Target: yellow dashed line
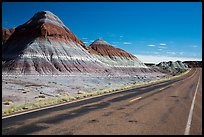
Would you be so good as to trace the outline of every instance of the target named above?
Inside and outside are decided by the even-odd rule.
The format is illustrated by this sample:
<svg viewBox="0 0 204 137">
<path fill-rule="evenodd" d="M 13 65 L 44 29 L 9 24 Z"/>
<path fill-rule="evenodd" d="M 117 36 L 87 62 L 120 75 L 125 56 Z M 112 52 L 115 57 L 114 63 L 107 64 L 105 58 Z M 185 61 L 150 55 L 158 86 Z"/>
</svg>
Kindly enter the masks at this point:
<svg viewBox="0 0 204 137">
<path fill-rule="evenodd" d="M 134 99 L 133 99 L 128 102 L 132 102 L 140 99 L 143 97 L 139 97 Z"/>
<path fill-rule="evenodd" d="M 132 102 L 140 99 L 143 97 L 139 97 L 134 99 L 133 99 L 128 102 Z M 196 70 L 193 75 L 192 75 L 189 77 L 185 79 L 184 80 L 188 79 L 194 76 L 197 71 L 198 70 Z M 161 88 L 158 90 L 163 90 L 169 87 L 169 86 Z M 173 83 L 173 84 L 170 85 L 173 86 L 177 83 Z"/>
<path fill-rule="evenodd" d="M 162 90 L 166 88 L 167 87 L 163 87 L 163 88 L 158 89 L 161 90 Z"/>
</svg>

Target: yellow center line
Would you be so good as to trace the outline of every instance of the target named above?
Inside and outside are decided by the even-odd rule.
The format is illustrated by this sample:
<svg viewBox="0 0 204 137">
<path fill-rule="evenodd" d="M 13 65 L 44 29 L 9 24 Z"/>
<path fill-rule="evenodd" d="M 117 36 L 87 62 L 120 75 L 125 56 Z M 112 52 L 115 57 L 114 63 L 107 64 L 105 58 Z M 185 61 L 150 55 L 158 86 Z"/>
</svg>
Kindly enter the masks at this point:
<svg viewBox="0 0 204 137">
<path fill-rule="evenodd" d="M 128 102 L 131 102 L 136 101 L 142 98 L 143 97 L 139 97 L 134 99 L 133 99 Z M 171 86 L 167 86 L 162 88 L 158 89 L 160 90 L 163 90 Z M 195 74 L 197 71 L 197 69 L 194 73 L 194 74 L 187 78 L 188 79 L 195 75 Z M 173 83 L 173 84 L 170 85 L 173 86 L 177 83 Z M 186 80 L 186 79 L 185 78 L 185 80 Z"/>
<path fill-rule="evenodd" d="M 167 87 L 163 87 L 163 88 L 158 89 L 161 90 L 162 90 L 166 88 Z"/>
<path fill-rule="evenodd" d="M 128 102 L 132 102 L 140 99 L 143 97 L 139 97 L 134 99 L 133 99 Z"/>
</svg>

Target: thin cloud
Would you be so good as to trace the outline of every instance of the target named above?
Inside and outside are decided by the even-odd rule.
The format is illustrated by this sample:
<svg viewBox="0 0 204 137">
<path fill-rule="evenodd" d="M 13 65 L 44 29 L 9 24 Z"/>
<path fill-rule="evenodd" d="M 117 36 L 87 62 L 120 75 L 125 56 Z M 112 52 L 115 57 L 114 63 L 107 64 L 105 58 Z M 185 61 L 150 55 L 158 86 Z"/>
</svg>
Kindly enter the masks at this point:
<svg viewBox="0 0 204 137">
<path fill-rule="evenodd" d="M 133 43 L 127 42 L 123 42 L 124 45 L 129 45 Z"/>
<path fill-rule="evenodd" d="M 181 55 L 184 55 L 184 52 L 176 52 L 168 51 L 165 53 L 173 55 L 179 55 L 177 54 Z"/>
<path fill-rule="evenodd" d="M 120 38 L 123 38 L 125 36 L 120 36 Z"/>
<path fill-rule="evenodd" d="M 155 47 L 155 45 L 151 44 L 146 46 L 152 47 Z"/>
<path fill-rule="evenodd" d="M 138 59 L 145 63 L 153 63 L 157 64 L 161 62 L 176 61 L 178 60 L 183 61 L 202 61 L 202 58 L 185 57 L 180 57 L 168 56 L 152 55 L 135 55 Z"/>
<path fill-rule="evenodd" d="M 175 55 L 177 53 L 175 52 L 168 52 L 170 51 L 166 52 L 168 54 Z"/>
<path fill-rule="evenodd" d="M 168 47 L 162 46 L 158 46 L 158 48 L 163 48 L 163 49 Z"/>
<path fill-rule="evenodd" d="M 158 45 L 165 46 L 167 45 L 165 43 L 161 43 Z"/>
<path fill-rule="evenodd" d="M 191 47 L 195 48 L 199 47 L 197 45 L 192 45 Z"/>
</svg>

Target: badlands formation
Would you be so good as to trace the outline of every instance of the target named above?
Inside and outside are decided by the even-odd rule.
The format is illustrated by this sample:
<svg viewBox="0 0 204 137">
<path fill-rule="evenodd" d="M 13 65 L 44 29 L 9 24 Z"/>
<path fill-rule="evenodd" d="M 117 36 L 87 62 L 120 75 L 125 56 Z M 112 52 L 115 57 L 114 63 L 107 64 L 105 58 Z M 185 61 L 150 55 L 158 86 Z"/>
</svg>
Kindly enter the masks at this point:
<svg viewBox="0 0 204 137">
<path fill-rule="evenodd" d="M 4 40 L 2 50 L 2 70 L 4 74 L 66 74 L 75 72 L 86 73 L 112 73 L 112 75 L 117 74 L 134 74 L 139 73 L 150 72 L 152 71 L 139 60 L 134 56 L 120 49 L 115 48 L 108 43 L 101 39 L 94 41 L 90 46 L 86 47 L 84 43 L 73 34 L 63 23 L 57 16 L 52 13 L 48 11 L 43 11 L 37 13 L 29 20 L 25 23 L 12 30 L 4 29 L 5 31 L 2 30 Z"/>
<path fill-rule="evenodd" d="M 37 13 L 28 21 L 22 25 L 18 26 L 13 33 L 9 38 L 3 45 L 2 52 L 3 63 L 2 68 L 3 73 L 7 73 L 24 74 L 56 74 L 70 72 L 97 72 L 99 69 L 103 71 L 102 65 L 86 51 L 84 43 L 75 36 L 62 22 L 59 18 L 50 12 L 46 11 L 42 11 Z"/>
<path fill-rule="evenodd" d="M 113 69 L 115 74 L 116 73 L 123 74 L 124 73 L 132 75 L 140 73 L 150 73 L 152 72 L 150 68 L 149 68 L 136 57 L 135 56 L 128 53 L 121 49 L 113 47 L 112 45 L 102 39 L 96 39 L 89 47 L 88 45 L 88 49 L 89 53 L 91 53 L 93 57 L 97 59 L 108 66 Z"/>
<path fill-rule="evenodd" d="M 82 92 L 91 92 L 109 88 L 114 88 L 127 85 L 134 83 L 158 79 L 169 75 L 162 73 L 158 70 L 147 66 L 136 57 L 128 53 L 121 49 L 114 47 L 103 39 L 96 39 L 90 46 L 86 46 L 70 29 L 66 27 L 58 17 L 49 11 L 42 11 L 37 13 L 25 23 L 14 29 L 2 29 L 2 78 L 2 105 L 3 109 L 16 105 L 23 104 L 27 102 L 34 102 L 40 99 L 56 98 L 57 97 L 66 95 L 71 96 L 75 96 Z M 3 102 L 7 102 L 11 102 L 6 104 Z"/>
</svg>

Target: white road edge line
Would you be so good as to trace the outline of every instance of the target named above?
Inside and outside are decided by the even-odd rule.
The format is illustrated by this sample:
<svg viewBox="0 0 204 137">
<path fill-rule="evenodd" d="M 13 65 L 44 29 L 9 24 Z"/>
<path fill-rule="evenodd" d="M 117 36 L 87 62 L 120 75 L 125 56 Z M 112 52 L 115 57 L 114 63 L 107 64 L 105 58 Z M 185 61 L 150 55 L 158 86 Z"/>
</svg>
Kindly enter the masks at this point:
<svg viewBox="0 0 204 137">
<path fill-rule="evenodd" d="M 194 95 L 190 110 L 189 114 L 188 119 L 185 130 L 184 135 L 189 135 L 190 134 L 190 130 L 192 118 L 193 112 L 195 101 L 196 95 L 198 90 L 198 86 L 200 81 L 200 75 L 199 77 L 196 89 L 196 91 Z"/>
<path fill-rule="evenodd" d="M 127 91 L 125 90 L 121 90 L 119 91 L 114 92 L 110 93 L 109 93 L 98 95 L 91 97 L 83 98 L 78 100 L 70 101 L 72 102 L 67 102 L 60 104 L 53 105 L 49 106 L 46 106 L 42 108 L 38 108 L 36 109 L 23 112 L 21 112 L 19 113 L 6 116 L 4 116 L 3 115 L 2 120 L 5 119 L 21 115 L 33 112 L 35 112 L 43 110 L 57 107 L 66 105 L 82 101 L 92 99 L 98 97 L 109 95 L 118 93 Z M 127 90 L 135 89 L 134 88 L 134 87 L 130 89 Z M 139 85 L 138 87 L 140 87 Z"/>
</svg>

